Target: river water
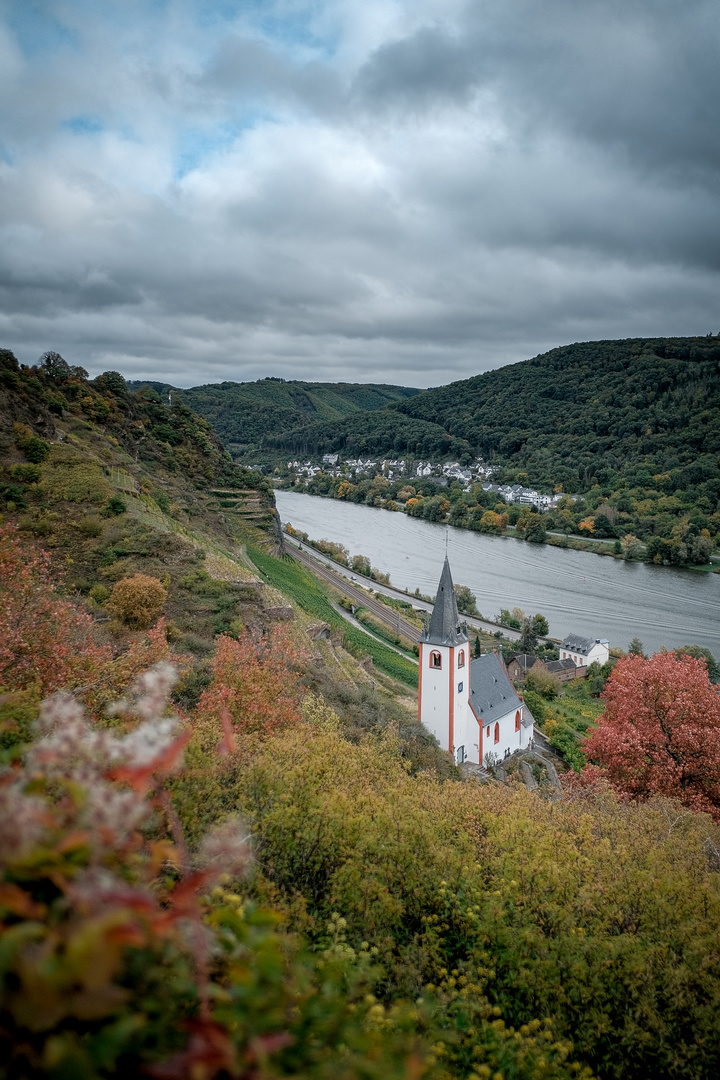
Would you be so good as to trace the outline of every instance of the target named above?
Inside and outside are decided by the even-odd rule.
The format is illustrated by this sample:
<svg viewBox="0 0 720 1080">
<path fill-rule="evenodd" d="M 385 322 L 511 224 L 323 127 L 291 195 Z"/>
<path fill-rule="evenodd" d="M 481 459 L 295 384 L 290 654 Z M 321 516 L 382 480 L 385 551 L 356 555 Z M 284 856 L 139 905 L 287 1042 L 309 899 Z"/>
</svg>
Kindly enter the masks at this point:
<svg viewBox="0 0 720 1080">
<path fill-rule="evenodd" d="M 351 553 L 368 556 L 372 565 L 389 574 L 393 585 L 434 596 L 441 571 L 447 543 L 454 583 L 467 585 L 476 596 L 478 609 L 485 617 L 496 618 L 501 608 L 521 607 L 528 614 L 542 613 L 548 619 L 551 636 L 562 638 L 571 631 L 592 638 L 608 638 L 611 645 L 626 649 L 634 636 L 642 640 L 646 653 L 693 643 L 708 648 L 720 659 L 720 627 L 717 616 L 720 599 L 720 575 L 655 567 L 581 552 L 531 544 L 508 537 L 495 537 L 427 522 L 398 513 L 278 489 L 275 494 L 281 520 L 307 533 L 313 539 L 328 539 L 345 545 Z"/>
</svg>

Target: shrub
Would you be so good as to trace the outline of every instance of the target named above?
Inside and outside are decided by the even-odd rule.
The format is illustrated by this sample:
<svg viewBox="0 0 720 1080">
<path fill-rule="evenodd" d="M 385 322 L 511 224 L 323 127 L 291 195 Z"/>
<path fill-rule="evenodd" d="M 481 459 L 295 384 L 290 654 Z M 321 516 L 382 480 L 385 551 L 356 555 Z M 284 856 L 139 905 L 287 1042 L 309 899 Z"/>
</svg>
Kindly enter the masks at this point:
<svg viewBox="0 0 720 1080">
<path fill-rule="evenodd" d="M 103 525 L 99 518 L 92 516 L 87 516 L 79 522 L 78 527 L 81 533 L 89 537 L 95 538 L 100 536 L 103 531 Z"/>
<path fill-rule="evenodd" d="M 13 480 L 22 484 L 32 484 L 37 483 L 41 480 L 42 471 L 38 464 L 19 464 L 14 466 L 10 470 L 10 474 Z"/>
<path fill-rule="evenodd" d="M 144 574 L 139 573 L 129 577 L 123 578 L 115 584 L 106 606 L 108 611 L 129 627 L 142 629 L 150 626 L 157 620 L 167 597 L 167 591 L 158 579 Z"/>
<path fill-rule="evenodd" d="M 22 545 L 15 531 L 10 526 L 0 530 L 0 684 L 8 689 L 23 688 L 37 683 L 42 693 L 50 693 L 62 687 L 75 686 L 92 680 L 101 665 L 110 659 L 109 648 L 97 646 L 92 637 L 93 623 L 87 613 L 59 598 L 50 578 L 48 557 Z"/>
<path fill-rule="evenodd" d="M 545 670 L 537 665 L 528 672 L 525 685 L 531 690 L 539 694 L 547 700 L 552 700 L 558 696 L 560 685 L 559 681 L 552 673 Z"/>
<path fill-rule="evenodd" d="M 112 496 L 108 501 L 103 511 L 103 516 L 107 517 L 118 516 L 126 512 L 127 510 L 127 505 L 121 497 L 117 496 Z"/>
<path fill-rule="evenodd" d="M 30 462 L 39 464 L 45 461 L 48 457 L 50 453 L 50 446 L 45 440 L 38 436 L 32 433 L 29 435 L 24 435 L 16 439 L 16 444 L 19 450 L 23 452 Z"/>
<path fill-rule="evenodd" d="M 530 688 L 525 687 L 522 692 L 523 697 L 535 720 L 541 725 L 545 722 L 547 716 L 548 708 L 547 703 L 540 694 Z"/>
</svg>

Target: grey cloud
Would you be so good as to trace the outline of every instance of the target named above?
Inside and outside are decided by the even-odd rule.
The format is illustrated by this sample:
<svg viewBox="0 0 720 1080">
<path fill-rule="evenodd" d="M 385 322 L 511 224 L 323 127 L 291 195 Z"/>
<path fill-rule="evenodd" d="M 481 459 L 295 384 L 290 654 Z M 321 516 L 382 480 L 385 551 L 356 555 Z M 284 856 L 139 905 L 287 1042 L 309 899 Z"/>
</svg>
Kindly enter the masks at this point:
<svg viewBox="0 0 720 1080">
<path fill-rule="evenodd" d="M 363 104 L 370 104 L 382 110 L 399 105 L 414 108 L 433 108 L 445 102 L 462 103 L 467 100 L 474 86 L 482 81 L 480 67 L 467 41 L 452 37 L 442 27 L 427 27 L 419 29 L 410 37 L 384 44 L 377 49 L 358 73 L 353 86 L 353 93 Z"/>
<path fill-rule="evenodd" d="M 624 0 L 484 0 L 457 10 L 448 23 L 439 4 L 424 26 L 410 4 L 407 33 L 396 32 L 356 62 L 269 40 L 245 25 L 226 33 L 186 29 L 157 50 L 137 27 L 134 53 L 116 49 L 99 12 L 89 23 L 86 51 L 74 65 L 8 66 L 2 135 L 12 150 L 12 164 L 0 167 L 0 341 L 28 362 L 50 346 L 95 373 L 107 368 L 181 383 L 265 376 L 367 379 L 433 385 L 525 357 L 566 341 L 603 337 L 716 332 L 720 235 L 717 183 L 717 138 L 710 135 L 717 107 L 717 9 L 705 0 Z M 103 118 L 108 133 L 75 138 L 61 122 L 80 110 Z M 198 164 L 179 178 L 175 148 L 198 132 Z M 224 144 L 204 152 L 202 139 L 223 128 L 240 130 Z"/>
<path fill-rule="evenodd" d="M 222 94 L 231 99 L 236 106 L 241 106 L 246 101 L 299 104 L 319 114 L 331 113 L 340 105 L 345 95 L 342 80 L 328 65 L 316 61 L 298 62 L 262 41 L 231 35 L 223 41 L 197 83 L 200 90 Z"/>
</svg>

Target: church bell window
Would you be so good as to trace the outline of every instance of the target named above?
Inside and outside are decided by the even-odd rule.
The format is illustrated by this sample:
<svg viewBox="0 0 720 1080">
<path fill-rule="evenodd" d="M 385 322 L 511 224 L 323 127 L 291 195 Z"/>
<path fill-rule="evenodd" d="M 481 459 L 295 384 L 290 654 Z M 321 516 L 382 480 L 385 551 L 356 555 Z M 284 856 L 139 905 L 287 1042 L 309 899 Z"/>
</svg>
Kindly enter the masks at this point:
<svg viewBox="0 0 720 1080">
<path fill-rule="evenodd" d="M 442 658 L 440 652 L 434 651 L 430 653 L 430 668 L 441 669 L 442 665 Z"/>
</svg>

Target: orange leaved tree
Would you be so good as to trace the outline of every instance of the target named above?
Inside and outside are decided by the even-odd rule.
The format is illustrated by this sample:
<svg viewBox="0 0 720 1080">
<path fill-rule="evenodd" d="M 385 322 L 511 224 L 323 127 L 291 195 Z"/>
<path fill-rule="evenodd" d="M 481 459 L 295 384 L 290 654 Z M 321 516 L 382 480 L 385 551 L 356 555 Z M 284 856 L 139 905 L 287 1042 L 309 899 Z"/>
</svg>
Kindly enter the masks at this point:
<svg viewBox="0 0 720 1080">
<path fill-rule="evenodd" d="M 707 812 L 720 822 L 720 689 L 710 682 L 705 662 L 688 656 L 662 652 L 647 660 L 641 655 L 630 655 L 618 663 L 609 680 L 603 695 L 607 710 L 597 728 L 583 748 L 590 760 L 599 764 L 587 766 L 583 777 L 587 781 L 604 776 L 616 790 L 638 800 L 658 795 L 674 797 L 693 810 Z"/>
<path fill-rule="evenodd" d="M 51 579 L 48 555 L 21 544 L 16 530 L 11 525 L 0 529 L 0 685 L 8 689 L 19 689 L 38 683 L 42 694 L 49 694 L 62 687 L 75 687 L 91 679 L 111 658 L 110 647 L 97 645 L 92 636 L 93 619 L 73 604 L 60 598 Z"/>
<path fill-rule="evenodd" d="M 213 680 L 200 699 L 197 712 L 202 716 L 229 716 L 234 729 L 249 734 L 266 732 L 295 723 L 300 719 L 299 705 L 303 694 L 298 669 L 304 659 L 285 629 L 276 629 L 272 635 L 255 640 L 249 632 L 244 633 L 238 640 L 222 634 L 217 639 L 217 648 L 213 663 Z"/>
</svg>

